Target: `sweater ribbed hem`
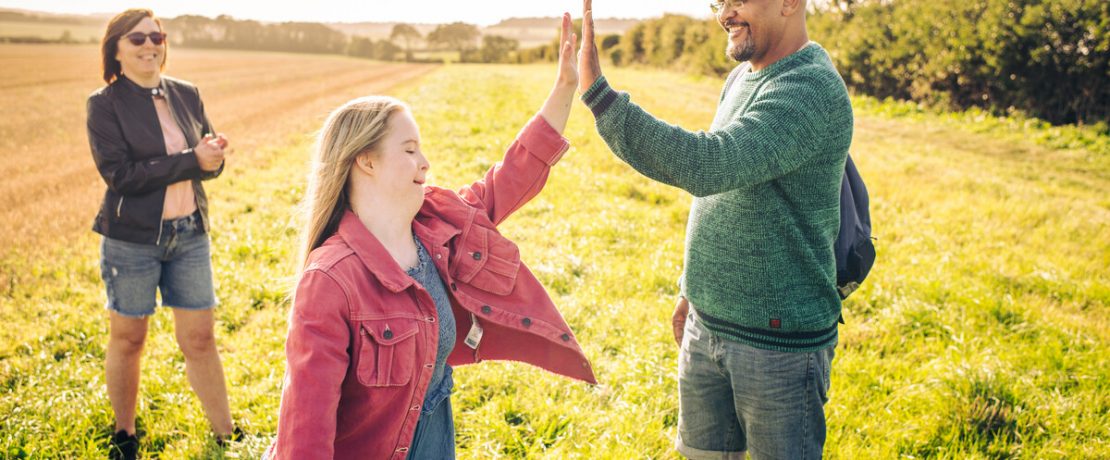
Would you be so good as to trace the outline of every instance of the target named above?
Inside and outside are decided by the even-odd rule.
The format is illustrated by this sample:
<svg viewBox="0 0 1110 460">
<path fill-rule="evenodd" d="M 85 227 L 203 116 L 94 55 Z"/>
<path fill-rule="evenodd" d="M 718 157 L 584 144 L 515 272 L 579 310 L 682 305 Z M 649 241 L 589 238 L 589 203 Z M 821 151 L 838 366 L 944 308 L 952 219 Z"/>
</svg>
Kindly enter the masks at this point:
<svg viewBox="0 0 1110 460">
<path fill-rule="evenodd" d="M 833 345 L 837 342 L 838 334 L 838 322 L 834 322 L 829 328 L 813 331 L 778 331 L 763 329 L 742 325 L 708 315 L 700 311 L 694 310 L 697 317 L 714 335 L 757 348 L 788 352 L 807 352 L 823 349 Z"/>
</svg>

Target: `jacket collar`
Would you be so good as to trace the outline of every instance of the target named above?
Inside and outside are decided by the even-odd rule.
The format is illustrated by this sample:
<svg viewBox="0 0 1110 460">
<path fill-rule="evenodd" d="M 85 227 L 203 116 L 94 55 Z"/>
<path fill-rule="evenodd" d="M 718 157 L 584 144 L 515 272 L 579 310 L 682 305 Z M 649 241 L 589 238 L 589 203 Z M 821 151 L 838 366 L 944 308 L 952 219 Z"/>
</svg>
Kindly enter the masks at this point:
<svg viewBox="0 0 1110 460">
<path fill-rule="evenodd" d="M 352 211 L 346 210 L 342 218 L 337 233 L 352 250 L 360 260 L 382 285 L 393 292 L 399 292 L 412 285 L 414 281 L 400 267 L 376 237 L 372 234 Z"/>
<path fill-rule="evenodd" d="M 161 92 L 164 96 L 166 89 L 166 79 L 161 77 L 157 88 L 145 88 L 136 83 L 128 78 L 126 75 L 121 74 L 117 79 L 121 87 L 125 88 L 128 91 L 138 95 L 148 96 L 152 96 L 156 94 L 155 91 Z"/>
<path fill-rule="evenodd" d="M 393 292 L 400 292 L 414 283 L 413 279 L 398 265 L 380 242 L 365 226 L 353 211 L 347 210 L 342 217 L 337 233 L 351 249 L 372 274 L 388 289 Z M 413 221 L 412 228 L 419 240 L 433 253 L 437 253 L 446 246 L 450 239 L 461 233 L 461 229 L 443 220 L 427 214 L 428 209 L 423 209 Z M 424 208 L 430 204 L 426 198 Z"/>
</svg>

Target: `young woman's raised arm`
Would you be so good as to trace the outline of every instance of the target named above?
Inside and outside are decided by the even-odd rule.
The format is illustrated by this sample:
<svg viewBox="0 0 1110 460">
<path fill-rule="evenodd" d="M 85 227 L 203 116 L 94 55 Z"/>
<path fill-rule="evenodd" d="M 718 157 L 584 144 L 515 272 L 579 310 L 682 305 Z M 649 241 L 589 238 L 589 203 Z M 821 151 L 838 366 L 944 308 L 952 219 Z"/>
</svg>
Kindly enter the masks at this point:
<svg viewBox="0 0 1110 460">
<path fill-rule="evenodd" d="M 471 205 L 484 210 L 493 224 L 498 224 L 538 194 L 546 182 L 550 168 L 559 161 L 569 147 L 567 140 L 562 137 L 571 109 L 578 80 L 577 62 L 574 54 L 577 37 L 571 30 L 572 25 L 569 14 L 563 15 L 560 39 L 560 55 L 555 84 L 548 98 L 541 109 L 532 120 L 528 122 L 508 150 L 503 160 L 491 168 L 482 179 L 459 190 L 459 195 Z"/>
<path fill-rule="evenodd" d="M 575 92 L 578 82 L 577 60 L 575 54 L 577 35 L 571 31 L 572 25 L 569 13 L 565 13 L 563 17 L 560 38 L 560 48 L 556 82 L 550 94 L 539 113 L 558 133 L 562 134 L 565 128 L 573 102 Z"/>
</svg>

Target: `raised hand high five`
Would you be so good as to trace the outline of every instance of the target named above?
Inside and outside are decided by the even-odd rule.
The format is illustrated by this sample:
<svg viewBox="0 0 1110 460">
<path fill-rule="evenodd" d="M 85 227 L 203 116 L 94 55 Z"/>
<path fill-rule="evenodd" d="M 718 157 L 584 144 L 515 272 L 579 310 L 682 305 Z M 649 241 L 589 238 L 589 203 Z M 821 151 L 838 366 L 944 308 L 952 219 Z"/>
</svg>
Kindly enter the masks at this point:
<svg viewBox="0 0 1110 460">
<path fill-rule="evenodd" d="M 577 40 L 577 34 L 572 31 L 572 21 L 569 13 L 564 13 L 560 31 L 560 39 L 559 64 L 556 84 L 573 87 L 577 86 L 579 78 L 578 67 L 576 60 L 574 58 L 574 53 Z"/>
<path fill-rule="evenodd" d="M 561 134 L 565 128 L 573 101 L 576 87 L 579 81 L 578 67 L 573 55 L 577 40 L 577 35 L 572 32 L 572 23 L 569 13 L 564 13 L 560 33 L 560 48 L 556 82 L 552 91 L 539 113 L 555 130 Z"/>
<path fill-rule="evenodd" d="M 578 56 L 579 82 L 579 91 L 583 94 L 591 87 L 596 80 L 602 76 L 597 47 L 595 42 L 594 27 L 592 7 L 592 0 L 583 0 L 583 6 L 582 37 L 583 41 Z"/>
</svg>

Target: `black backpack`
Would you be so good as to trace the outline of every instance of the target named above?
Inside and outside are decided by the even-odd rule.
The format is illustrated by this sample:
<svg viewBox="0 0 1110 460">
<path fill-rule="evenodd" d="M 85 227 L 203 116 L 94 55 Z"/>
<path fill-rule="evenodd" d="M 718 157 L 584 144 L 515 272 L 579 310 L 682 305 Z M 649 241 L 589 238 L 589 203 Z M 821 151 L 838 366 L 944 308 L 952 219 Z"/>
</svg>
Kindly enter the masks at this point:
<svg viewBox="0 0 1110 460">
<path fill-rule="evenodd" d="M 867 276 L 873 265 L 876 255 L 871 235 L 871 223 L 869 211 L 869 199 L 865 185 L 849 154 L 846 161 L 841 190 L 840 203 L 840 231 L 834 247 L 837 272 L 837 289 L 841 298 L 845 298 L 857 289 Z"/>
</svg>

